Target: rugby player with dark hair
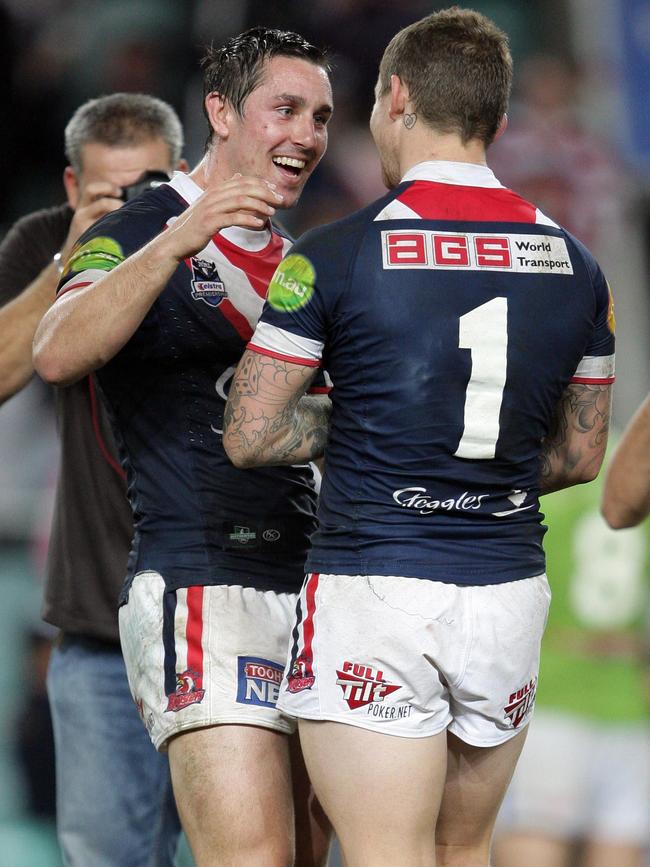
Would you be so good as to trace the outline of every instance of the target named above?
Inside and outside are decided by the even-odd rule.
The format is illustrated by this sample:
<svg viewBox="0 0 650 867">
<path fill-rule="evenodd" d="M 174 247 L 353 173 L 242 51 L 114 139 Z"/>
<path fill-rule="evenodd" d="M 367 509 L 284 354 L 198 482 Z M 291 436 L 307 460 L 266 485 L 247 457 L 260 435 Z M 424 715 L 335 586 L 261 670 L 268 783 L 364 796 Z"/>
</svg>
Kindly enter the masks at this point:
<svg viewBox="0 0 650 867">
<path fill-rule="evenodd" d="M 208 54 L 205 63 L 205 110 L 210 133 L 204 158 L 190 174 L 181 173 L 99 222 L 83 236 L 65 266 L 58 299 L 42 322 L 35 339 L 35 365 L 47 382 L 69 383 L 93 370 L 112 412 L 129 486 L 135 533 L 120 615 L 120 634 L 133 695 L 155 747 L 168 752 L 177 806 L 197 865 L 271 866 L 324 863 L 328 846 L 327 824 L 310 794 L 298 750 L 289 751 L 295 723 L 280 714 L 275 705 L 309 539 L 315 527 L 315 484 L 309 464 L 246 473 L 234 468 L 223 451 L 221 428 L 229 380 L 260 315 L 270 277 L 292 242 L 270 222 L 277 210 L 293 206 L 325 151 L 332 98 L 325 55 L 296 34 L 256 27 Z M 308 400 L 328 401 L 323 394 Z"/>
</svg>

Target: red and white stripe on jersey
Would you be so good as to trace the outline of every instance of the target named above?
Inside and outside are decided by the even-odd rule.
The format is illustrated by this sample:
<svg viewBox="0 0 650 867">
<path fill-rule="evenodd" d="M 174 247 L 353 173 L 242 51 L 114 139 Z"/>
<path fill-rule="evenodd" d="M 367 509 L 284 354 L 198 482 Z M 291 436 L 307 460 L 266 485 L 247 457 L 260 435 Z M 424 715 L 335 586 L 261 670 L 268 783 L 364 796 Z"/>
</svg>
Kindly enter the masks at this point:
<svg viewBox="0 0 650 867">
<path fill-rule="evenodd" d="M 291 363 L 314 367 L 319 367 L 324 345 L 322 341 L 318 341 L 292 333 L 273 325 L 263 322 L 259 322 L 247 349 Z"/>
<path fill-rule="evenodd" d="M 575 373 L 571 380 L 572 383 L 592 384 L 612 384 L 615 380 L 615 355 L 607 356 L 586 356 L 581 360 Z"/>
<path fill-rule="evenodd" d="M 201 586 L 192 586 L 187 588 L 181 588 L 176 591 L 176 608 L 174 616 L 174 637 L 177 674 L 191 671 L 196 681 L 195 686 L 201 689 L 204 672 L 203 652 L 204 622 L 203 605 L 205 588 Z"/>
<path fill-rule="evenodd" d="M 534 206 L 500 184 L 488 167 L 472 164 L 435 161 L 430 161 L 416 165 L 406 173 L 402 180 L 412 182 L 408 188 L 379 212 L 374 221 L 409 219 L 446 220 L 477 222 L 514 222 L 557 226 Z"/>
<path fill-rule="evenodd" d="M 319 581 L 319 573 L 312 573 L 307 577 L 300 594 L 296 607 L 297 623 L 293 630 L 287 676 L 287 687 L 290 692 L 297 692 L 309 688 L 313 685 L 315 677 L 313 666 L 313 661 L 315 629 L 316 597 Z"/>
<path fill-rule="evenodd" d="M 256 231 L 233 226 L 221 229 L 196 257 L 214 264 L 221 280 L 227 289 L 227 296 L 219 305 L 219 312 L 230 322 L 242 339 L 249 340 L 261 313 L 269 283 L 278 265 L 291 246 L 291 241 L 267 229 Z M 204 192 L 187 174 L 175 172 L 170 185 L 188 204 L 192 204 Z M 191 262 L 188 258 L 186 264 L 191 270 Z"/>
<path fill-rule="evenodd" d="M 70 275 L 69 279 L 63 283 L 57 294 L 57 300 L 70 291 L 77 290 L 93 284 L 107 273 L 105 270 L 97 269 L 89 269 L 80 273 Z"/>
</svg>

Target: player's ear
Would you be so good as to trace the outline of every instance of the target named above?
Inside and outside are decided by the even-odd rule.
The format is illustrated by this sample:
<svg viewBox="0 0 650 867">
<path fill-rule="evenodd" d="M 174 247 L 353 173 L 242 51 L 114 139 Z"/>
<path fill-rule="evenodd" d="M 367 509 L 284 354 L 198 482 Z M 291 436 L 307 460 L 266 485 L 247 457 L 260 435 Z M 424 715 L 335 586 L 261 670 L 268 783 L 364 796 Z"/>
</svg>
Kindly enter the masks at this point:
<svg viewBox="0 0 650 867">
<path fill-rule="evenodd" d="M 76 209 L 80 196 L 80 186 L 76 171 L 71 166 L 67 166 L 64 170 L 63 177 L 63 182 L 67 197 L 68 203 L 73 210 Z"/>
<path fill-rule="evenodd" d="M 505 112 L 499 123 L 496 133 L 494 137 L 493 142 L 498 140 L 503 134 L 506 130 L 508 125 L 508 117 Z"/>
<path fill-rule="evenodd" d="M 391 77 L 390 94 L 389 111 L 389 117 L 393 120 L 401 116 L 405 113 L 409 97 L 408 88 L 397 75 L 393 74 Z"/>
<path fill-rule="evenodd" d="M 234 113 L 230 103 L 220 94 L 214 91 L 205 96 L 205 106 L 207 115 L 212 128 L 218 137 L 224 139 L 228 137 Z"/>
</svg>

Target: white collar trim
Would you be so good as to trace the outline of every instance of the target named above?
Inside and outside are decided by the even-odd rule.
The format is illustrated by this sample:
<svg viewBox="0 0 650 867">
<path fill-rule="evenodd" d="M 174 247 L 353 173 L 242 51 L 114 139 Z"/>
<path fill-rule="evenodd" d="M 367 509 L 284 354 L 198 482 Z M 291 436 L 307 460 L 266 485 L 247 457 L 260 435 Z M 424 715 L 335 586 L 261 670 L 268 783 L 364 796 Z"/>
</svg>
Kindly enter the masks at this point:
<svg viewBox="0 0 650 867">
<path fill-rule="evenodd" d="M 419 163 L 408 170 L 402 178 L 402 182 L 418 180 L 423 180 L 448 184 L 489 188 L 502 188 L 503 186 L 498 180 L 488 166 L 470 163 L 439 160 L 432 160 Z"/>
<path fill-rule="evenodd" d="M 188 174 L 180 171 L 175 171 L 170 182 L 170 186 L 190 205 L 199 198 L 204 191 Z"/>
</svg>

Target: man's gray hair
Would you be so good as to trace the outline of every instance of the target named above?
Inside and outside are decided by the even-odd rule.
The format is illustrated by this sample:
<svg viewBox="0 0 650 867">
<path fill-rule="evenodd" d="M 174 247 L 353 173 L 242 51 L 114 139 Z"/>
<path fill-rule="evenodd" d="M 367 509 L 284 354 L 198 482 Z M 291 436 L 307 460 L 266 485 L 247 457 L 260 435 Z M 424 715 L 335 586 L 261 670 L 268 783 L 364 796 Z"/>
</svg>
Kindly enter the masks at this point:
<svg viewBox="0 0 650 867">
<path fill-rule="evenodd" d="M 90 143 L 97 143 L 113 147 L 131 147 L 138 146 L 153 139 L 160 138 L 167 144 L 170 154 L 170 166 L 175 167 L 181 155 L 184 142 L 182 128 L 179 118 L 171 106 L 159 99 L 148 95 L 135 93 L 116 93 L 87 101 L 76 110 L 65 128 L 65 154 L 72 168 L 78 173 L 82 171 L 82 147 Z"/>
</svg>

